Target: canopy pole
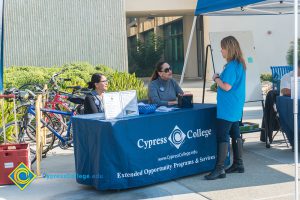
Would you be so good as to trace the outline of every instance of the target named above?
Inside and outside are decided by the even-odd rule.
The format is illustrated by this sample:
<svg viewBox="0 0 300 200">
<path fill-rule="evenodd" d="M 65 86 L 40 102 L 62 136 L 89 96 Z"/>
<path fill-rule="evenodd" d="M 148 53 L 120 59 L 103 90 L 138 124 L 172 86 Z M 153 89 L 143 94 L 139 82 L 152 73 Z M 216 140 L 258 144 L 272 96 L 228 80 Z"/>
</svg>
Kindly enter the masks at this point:
<svg viewBox="0 0 300 200">
<path fill-rule="evenodd" d="M 0 63 L 0 74 L 1 72 L 0 77 L 0 94 L 3 94 L 4 90 L 4 0 L 1 0 L 0 4 L 2 4 L 1 11 L 2 12 L 1 17 L 2 17 L 1 22 L 2 23 L 1 26 L 1 44 L 0 48 L 1 46 Z"/>
<path fill-rule="evenodd" d="M 298 0 L 294 0 L 294 32 L 294 61 L 293 59 L 294 65 L 294 89 L 295 87 L 294 96 L 294 145 L 294 151 L 295 169 L 295 195 L 294 199 L 297 200 L 299 199 L 298 195 L 299 191 L 298 186 Z"/>
<path fill-rule="evenodd" d="M 190 35 L 188 44 L 187 49 L 185 56 L 184 63 L 183 67 L 180 81 L 179 85 L 181 86 L 182 84 L 185 72 L 187 63 L 189 56 L 191 45 L 192 40 L 195 28 L 197 17 L 198 16 L 194 16 L 193 22 Z"/>
</svg>

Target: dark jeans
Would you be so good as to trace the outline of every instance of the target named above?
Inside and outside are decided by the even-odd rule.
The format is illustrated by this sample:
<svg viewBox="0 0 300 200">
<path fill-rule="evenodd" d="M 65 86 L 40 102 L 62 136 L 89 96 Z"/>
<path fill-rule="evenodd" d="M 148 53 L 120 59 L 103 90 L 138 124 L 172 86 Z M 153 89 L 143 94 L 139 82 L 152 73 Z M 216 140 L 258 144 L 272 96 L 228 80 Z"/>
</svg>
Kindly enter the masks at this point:
<svg viewBox="0 0 300 200">
<path fill-rule="evenodd" d="M 229 136 L 234 140 L 241 138 L 239 126 L 239 121 L 235 122 L 232 122 L 221 119 L 217 119 L 217 142 L 220 143 L 225 142 L 229 142 Z"/>
</svg>

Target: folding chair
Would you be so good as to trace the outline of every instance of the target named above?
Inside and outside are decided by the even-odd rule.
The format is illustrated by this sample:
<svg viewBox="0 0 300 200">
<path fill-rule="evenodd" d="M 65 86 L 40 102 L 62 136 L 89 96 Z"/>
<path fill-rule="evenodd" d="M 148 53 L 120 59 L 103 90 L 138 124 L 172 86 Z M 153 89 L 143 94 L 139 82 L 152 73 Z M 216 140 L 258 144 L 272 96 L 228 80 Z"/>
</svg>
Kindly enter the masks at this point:
<svg viewBox="0 0 300 200">
<path fill-rule="evenodd" d="M 271 66 L 270 69 L 271 67 L 272 77 L 272 89 L 275 90 L 280 91 L 280 81 L 283 75 L 286 75 L 284 74 L 288 73 L 293 70 L 293 67 L 291 66 Z"/>
<path fill-rule="evenodd" d="M 278 91 L 279 95 L 280 93 L 280 81 L 283 75 L 284 75 L 292 71 L 293 69 L 293 67 L 291 66 L 271 66 L 272 78 L 272 87 L 274 91 Z M 279 117 L 280 117 L 276 107 L 276 104 L 273 104 L 273 108 L 275 113 L 275 119 L 279 125 L 279 130 L 277 130 L 275 134 L 272 137 L 272 141 L 273 141 L 275 137 L 278 133 L 279 132 L 281 132 L 284 138 L 284 140 L 287 145 L 288 148 L 289 146 L 285 132 L 282 129 L 280 125 Z"/>
<path fill-rule="evenodd" d="M 278 133 L 279 132 L 281 132 L 283 136 L 285 142 L 288 148 L 289 148 L 289 145 L 286 134 L 282 129 L 280 125 L 280 122 L 279 117 L 280 117 L 276 107 L 276 104 L 273 105 L 273 106 L 275 113 L 276 111 L 275 119 L 279 125 L 279 131 L 278 129 L 274 135 L 273 134 L 272 141 L 273 141 L 275 137 Z"/>
</svg>

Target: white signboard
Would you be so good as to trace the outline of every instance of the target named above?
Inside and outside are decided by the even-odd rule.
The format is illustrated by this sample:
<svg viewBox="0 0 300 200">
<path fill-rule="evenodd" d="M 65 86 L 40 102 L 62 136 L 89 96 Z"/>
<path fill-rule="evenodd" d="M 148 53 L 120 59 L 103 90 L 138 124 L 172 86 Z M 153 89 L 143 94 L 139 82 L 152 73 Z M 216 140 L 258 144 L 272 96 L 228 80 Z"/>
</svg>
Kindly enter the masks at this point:
<svg viewBox="0 0 300 200">
<path fill-rule="evenodd" d="M 110 119 L 119 118 L 123 116 L 122 103 L 121 105 L 120 98 L 120 93 L 118 92 L 110 92 L 108 93 L 104 93 L 103 97 L 103 101 L 105 114 L 105 119 Z"/>
<path fill-rule="evenodd" d="M 123 110 L 123 115 L 124 117 L 128 116 L 132 116 L 139 115 L 138 109 L 137 96 L 136 92 L 135 90 L 131 90 L 129 91 L 122 91 L 120 92 L 120 96 L 122 104 Z"/>
<path fill-rule="evenodd" d="M 214 60 L 216 73 L 219 73 L 223 71 L 223 68 L 227 61 L 222 57 L 220 44 L 222 39 L 228 36 L 234 36 L 238 41 L 242 50 L 244 58 L 246 62 L 247 69 L 246 70 L 246 101 L 254 101 L 263 100 L 260 78 L 259 70 L 262 66 L 259 65 L 256 60 L 254 43 L 253 39 L 252 32 L 248 31 L 238 31 L 236 32 L 212 32 L 209 34 L 213 57 Z"/>
<path fill-rule="evenodd" d="M 138 108 L 136 91 L 134 90 L 130 90 L 128 91 L 114 92 L 104 93 L 103 99 L 105 114 L 105 119 L 112 119 L 125 117 L 139 115 Z"/>
</svg>

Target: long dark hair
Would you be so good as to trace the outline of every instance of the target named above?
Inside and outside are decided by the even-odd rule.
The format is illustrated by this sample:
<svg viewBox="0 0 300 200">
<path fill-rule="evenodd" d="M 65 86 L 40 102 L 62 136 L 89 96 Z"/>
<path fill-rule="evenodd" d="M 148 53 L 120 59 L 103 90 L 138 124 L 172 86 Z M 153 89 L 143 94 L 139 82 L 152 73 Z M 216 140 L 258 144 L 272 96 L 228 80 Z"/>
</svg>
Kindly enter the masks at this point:
<svg viewBox="0 0 300 200">
<path fill-rule="evenodd" d="M 226 49 L 228 54 L 227 55 L 227 62 L 234 60 L 236 60 L 243 65 L 244 69 L 246 69 L 246 65 L 245 61 L 243 57 L 243 54 L 240 47 L 239 43 L 236 38 L 232 36 L 230 36 L 223 38 L 221 41 L 221 45 L 222 49 Z"/>
<path fill-rule="evenodd" d="M 162 62 L 158 62 L 156 65 L 155 70 L 152 75 L 151 77 L 151 81 L 156 80 L 159 76 L 158 71 L 159 73 L 162 69 L 162 65 L 167 62 L 163 61 L 160 61 Z"/>
<path fill-rule="evenodd" d="M 91 89 L 95 90 L 95 83 L 99 83 L 100 82 L 103 75 L 104 74 L 96 73 L 92 75 L 91 80 L 92 81 L 88 82 L 88 88 Z"/>
</svg>

